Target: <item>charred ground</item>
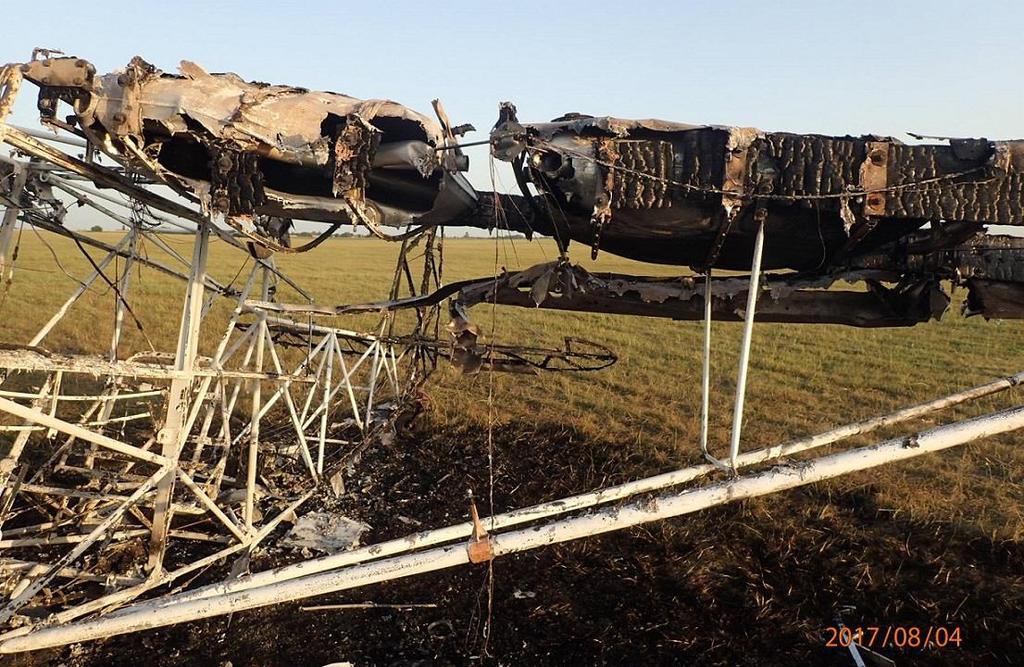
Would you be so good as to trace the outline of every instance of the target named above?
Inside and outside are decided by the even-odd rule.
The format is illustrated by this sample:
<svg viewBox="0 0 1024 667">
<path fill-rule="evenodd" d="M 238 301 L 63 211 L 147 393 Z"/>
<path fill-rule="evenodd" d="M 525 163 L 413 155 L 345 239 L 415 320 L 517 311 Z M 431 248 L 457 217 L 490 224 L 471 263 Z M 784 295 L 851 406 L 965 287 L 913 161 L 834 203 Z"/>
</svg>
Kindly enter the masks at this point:
<svg viewBox="0 0 1024 667">
<path fill-rule="evenodd" d="M 826 647 L 827 629 L 842 606 L 847 625 L 940 625 L 961 628 L 962 646 L 928 651 L 882 651 L 903 664 L 1013 664 L 1024 650 L 1023 545 L 1018 541 L 995 539 L 955 523 L 917 519 L 883 506 L 869 475 L 854 484 L 821 484 L 772 497 L 735 504 L 633 530 L 494 561 L 491 637 L 485 642 L 488 602 L 486 566 L 468 567 L 322 598 L 315 602 L 433 603 L 436 608 L 304 612 L 292 604 L 30 656 L 15 656 L 11 664 L 136 665 L 140 655 L 156 656 L 154 665 L 318 665 L 347 659 L 358 665 L 496 664 L 851 664 L 845 650 Z M 411 518 L 437 526 L 465 519 L 467 486 L 486 490 L 488 439 L 484 429 L 440 429 L 427 418 L 390 446 L 379 446 L 365 452 L 338 509 L 372 524 L 367 543 L 415 531 Z M 518 424 L 498 427 L 493 434 L 496 506 L 518 506 L 651 472 L 651 466 L 614 443 L 595 441 L 562 426 Z"/>
</svg>

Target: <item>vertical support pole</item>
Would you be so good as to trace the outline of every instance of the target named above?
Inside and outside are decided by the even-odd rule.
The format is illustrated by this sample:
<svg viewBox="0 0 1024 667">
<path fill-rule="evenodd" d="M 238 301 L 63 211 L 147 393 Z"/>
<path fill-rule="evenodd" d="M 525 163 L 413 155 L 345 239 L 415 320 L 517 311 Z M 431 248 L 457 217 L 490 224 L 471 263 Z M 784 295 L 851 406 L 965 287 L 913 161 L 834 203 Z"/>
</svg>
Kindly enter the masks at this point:
<svg viewBox="0 0 1024 667">
<path fill-rule="evenodd" d="M 24 190 L 27 178 L 27 169 L 20 161 L 13 164 L 14 174 L 9 194 L 12 205 L 7 205 L 0 227 L 0 289 L 7 285 L 12 276 L 13 268 L 13 261 L 11 245 L 18 216 L 20 212 L 19 203 Z"/>
<path fill-rule="evenodd" d="M 244 518 L 246 530 L 251 534 L 253 530 L 254 502 L 257 471 L 259 439 L 260 435 L 261 407 L 261 380 L 255 378 L 252 399 L 252 412 L 249 436 L 249 445 L 247 461 L 246 492 L 244 511 Z M 254 346 L 255 350 L 254 371 L 260 373 L 263 369 L 266 335 L 267 331 L 266 320 L 266 313 L 261 310 L 256 323 L 257 329 Z M 268 299 L 270 273 L 267 268 L 263 268 L 262 276 L 261 297 L 264 301 Z"/>
<path fill-rule="evenodd" d="M 121 298 L 115 297 L 116 306 L 114 328 L 108 358 L 115 362 L 118 358 L 118 351 L 122 336 L 124 319 L 126 308 L 127 295 L 130 285 L 131 272 L 138 248 L 138 228 L 132 227 L 128 234 L 128 256 L 125 261 L 123 272 L 118 285 Z"/>
<path fill-rule="evenodd" d="M 755 241 L 742 339 L 732 426 L 729 463 L 733 471 L 736 471 L 736 460 L 739 453 L 748 366 L 756 304 L 758 296 L 760 272 L 764 238 L 764 222 L 763 217 L 760 221 Z"/>
<path fill-rule="evenodd" d="M 210 230 L 208 221 L 202 221 L 196 234 L 189 282 L 186 293 L 175 359 L 175 370 L 179 375 L 172 380 L 167 399 L 167 409 L 163 427 L 157 434 L 157 440 L 161 447 L 161 454 L 173 461 L 174 467 L 158 482 L 154 506 L 153 530 L 151 535 L 149 569 L 154 572 L 159 571 L 162 565 L 170 522 L 170 509 L 176 476 L 177 461 L 188 435 L 183 428 L 188 412 L 188 400 L 193 378 L 194 364 L 197 352 L 201 322 L 201 310 L 203 303 Z"/>
<path fill-rule="evenodd" d="M 717 465 L 720 461 L 711 455 L 708 448 L 709 426 L 711 340 L 712 330 L 712 292 L 711 288 L 712 282 L 711 269 L 709 266 L 705 278 L 704 301 L 704 329 L 702 371 L 702 398 L 700 432 L 700 446 L 702 453 L 706 459 Z"/>
<path fill-rule="evenodd" d="M 374 399 L 380 365 L 379 365 L 381 350 L 380 338 L 382 337 L 383 331 L 381 331 L 379 337 L 373 344 L 374 354 L 369 379 L 367 401 L 365 413 L 365 422 L 367 431 L 372 423 Z"/>
<path fill-rule="evenodd" d="M 323 392 L 323 402 L 324 408 L 321 418 L 319 437 L 319 443 L 317 465 L 317 473 L 322 475 L 324 462 L 326 433 L 332 385 L 332 374 L 334 362 L 334 345 L 332 340 L 327 344 L 326 359 L 326 377 Z M 328 335 L 333 339 L 335 335 L 333 332 Z"/>
<path fill-rule="evenodd" d="M 56 416 L 63 376 L 63 371 L 58 370 L 54 374 L 54 386 L 51 395 L 49 414 L 52 418 Z M 57 433 L 56 429 L 51 428 L 47 430 L 46 439 L 53 439 Z"/>
</svg>

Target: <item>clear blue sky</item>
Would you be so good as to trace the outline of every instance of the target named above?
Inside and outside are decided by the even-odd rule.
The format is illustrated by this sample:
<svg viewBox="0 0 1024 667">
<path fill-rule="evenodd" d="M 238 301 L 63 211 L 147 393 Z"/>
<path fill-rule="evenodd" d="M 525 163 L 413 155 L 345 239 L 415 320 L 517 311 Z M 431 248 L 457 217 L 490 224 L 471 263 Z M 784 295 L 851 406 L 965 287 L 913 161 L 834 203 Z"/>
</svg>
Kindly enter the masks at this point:
<svg viewBox="0 0 1024 667">
<path fill-rule="evenodd" d="M 103 72 L 118 68 L 136 54 L 171 72 L 181 59 L 195 60 L 211 71 L 234 71 L 245 78 L 342 92 L 359 97 L 388 97 L 429 114 L 431 98 L 441 97 L 455 123 L 471 122 L 482 132 L 492 126 L 500 100 L 514 100 L 523 120 L 544 121 L 568 111 L 760 127 L 764 129 L 843 134 L 920 132 L 929 134 L 1007 138 L 1024 137 L 1020 65 L 1024 62 L 1024 4 L 1011 2 L 742 2 L 509 2 L 498 4 L 463 2 L 198 2 L 178 0 L 107 3 L 57 2 L 44 4 L 15 0 L 5 3 L 0 60 L 25 61 L 34 46 L 56 48 L 89 59 Z M 16 123 L 34 125 L 34 86 L 26 86 L 15 116 Z M 482 187 L 488 182 L 484 150 L 473 151 L 473 181 Z"/>
</svg>

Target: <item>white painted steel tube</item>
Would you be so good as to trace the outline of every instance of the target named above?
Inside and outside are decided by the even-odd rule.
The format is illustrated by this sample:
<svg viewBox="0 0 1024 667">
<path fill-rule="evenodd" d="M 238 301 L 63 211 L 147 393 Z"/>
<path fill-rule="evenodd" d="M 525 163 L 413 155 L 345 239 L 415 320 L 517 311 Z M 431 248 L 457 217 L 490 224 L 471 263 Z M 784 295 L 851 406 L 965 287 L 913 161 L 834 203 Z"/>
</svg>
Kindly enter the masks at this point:
<svg viewBox="0 0 1024 667">
<path fill-rule="evenodd" d="M 171 462 L 167 458 L 140 448 L 123 443 L 96 432 L 51 416 L 43 412 L 0 397 L 0 412 L 6 412 L 29 422 L 35 423 L 90 442 L 119 453 L 151 463 L 163 466 Z"/>
<path fill-rule="evenodd" d="M 984 437 L 1024 428 L 1024 407 L 1019 407 L 927 430 L 912 438 L 900 437 L 882 443 L 826 456 L 794 467 L 775 468 L 757 474 L 676 493 L 656 499 L 641 499 L 632 503 L 492 537 L 492 552 L 499 556 L 622 529 L 657 520 L 683 515 L 738 499 L 759 496 L 950 448 Z M 46 628 L 0 642 L 0 653 L 10 653 L 56 646 L 170 625 L 304 598 L 452 567 L 470 562 L 466 545 L 459 544 L 446 546 L 215 597 L 162 606 L 154 601 L 140 603 L 89 621 Z"/>
<path fill-rule="evenodd" d="M 11 126 L 32 137 L 43 140 L 67 145 L 80 148 L 87 148 L 87 142 L 77 137 L 72 138 L 50 132 L 46 132 L 16 125 Z"/>
<path fill-rule="evenodd" d="M 758 294 L 761 263 L 765 230 L 763 220 L 761 220 L 755 240 L 744 323 L 735 397 L 730 447 L 729 463 L 734 472 L 737 468 L 737 458 L 739 454 L 744 408 L 747 376 L 755 313 Z"/>
<path fill-rule="evenodd" d="M 167 603 L 209 597 L 303 576 L 408 552 L 468 537 L 472 532 L 472 522 L 466 522 L 438 529 L 425 531 L 408 536 L 355 550 L 348 551 L 256 573 L 248 577 L 221 584 L 213 584 L 164 599 Z M 836 442 L 846 437 L 868 433 L 880 427 L 894 425 L 925 414 L 1010 388 L 1024 382 L 1024 371 L 945 397 L 905 408 L 890 414 L 839 427 L 829 431 L 768 448 L 742 453 L 736 461 L 737 467 L 744 467 L 799 453 Z M 634 495 L 661 490 L 686 483 L 713 472 L 718 468 L 713 464 L 701 464 L 517 510 L 484 519 L 485 525 L 500 529 L 624 499 Z"/>
<path fill-rule="evenodd" d="M 709 267 L 705 276 L 704 289 L 704 318 L 702 356 L 702 393 L 701 416 L 699 439 L 700 448 L 705 458 L 714 463 L 718 460 L 710 455 L 708 447 L 710 399 L 710 368 L 712 324 L 712 269 Z"/>
</svg>

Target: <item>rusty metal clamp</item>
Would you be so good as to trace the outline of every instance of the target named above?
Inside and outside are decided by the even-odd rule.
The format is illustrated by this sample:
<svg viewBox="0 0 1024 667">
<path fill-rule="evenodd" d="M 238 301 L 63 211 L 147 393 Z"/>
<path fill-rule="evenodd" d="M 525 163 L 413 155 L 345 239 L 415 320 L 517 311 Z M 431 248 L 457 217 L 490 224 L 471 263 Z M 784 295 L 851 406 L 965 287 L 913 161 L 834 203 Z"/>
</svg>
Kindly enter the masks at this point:
<svg viewBox="0 0 1024 667">
<path fill-rule="evenodd" d="M 487 532 L 482 523 L 479 516 L 472 493 L 470 493 L 470 512 L 473 525 L 473 529 L 467 546 L 467 550 L 470 562 L 475 563 L 487 562 L 494 559 L 494 555 L 492 545 L 492 539 Z"/>
</svg>

